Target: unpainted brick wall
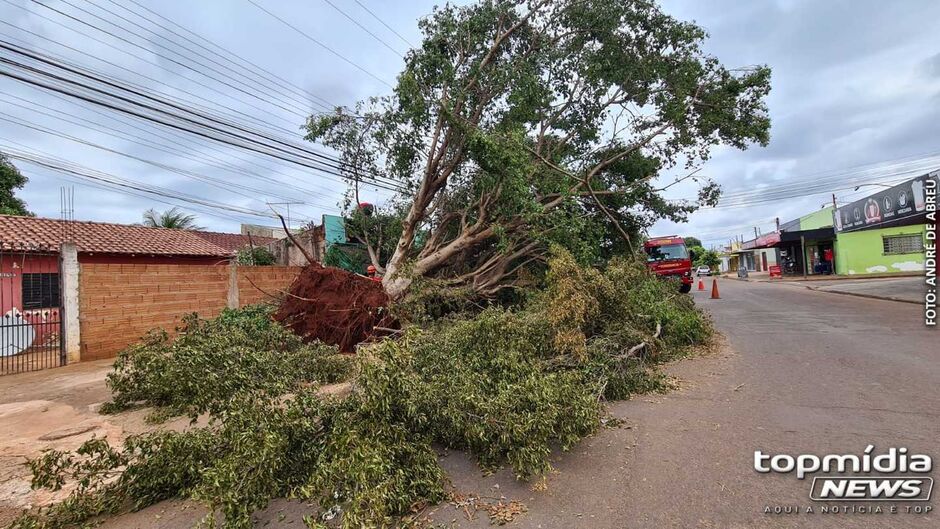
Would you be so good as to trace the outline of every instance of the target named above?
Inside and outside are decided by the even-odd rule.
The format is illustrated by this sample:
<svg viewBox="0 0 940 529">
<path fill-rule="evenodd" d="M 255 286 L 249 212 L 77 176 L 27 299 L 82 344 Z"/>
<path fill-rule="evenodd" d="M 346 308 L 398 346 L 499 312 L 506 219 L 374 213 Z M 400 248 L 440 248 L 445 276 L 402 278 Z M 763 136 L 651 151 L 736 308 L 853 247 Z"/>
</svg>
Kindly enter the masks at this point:
<svg viewBox="0 0 940 529">
<path fill-rule="evenodd" d="M 239 304 L 241 306 L 271 301 L 282 296 L 299 273 L 302 267 L 296 266 L 265 266 L 249 267 L 241 266 L 237 268 L 238 278 Z"/>
<path fill-rule="evenodd" d="M 90 264 L 82 263 L 80 272 L 79 305 L 79 317 L 81 332 L 81 361 L 114 357 L 120 350 L 137 341 L 151 329 L 162 328 L 172 333 L 186 314 L 197 312 L 200 316 L 210 318 L 218 315 L 227 305 L 231 269 L 227 266 L 211 265 Z M 246 276 L 263 289 L 275 293 L 280 289 L 286 289 L 299 271 L 300 267 L 239 267 L 239 301 L 241 306 L 271 299 L 250 285 Z"/>
</svg>

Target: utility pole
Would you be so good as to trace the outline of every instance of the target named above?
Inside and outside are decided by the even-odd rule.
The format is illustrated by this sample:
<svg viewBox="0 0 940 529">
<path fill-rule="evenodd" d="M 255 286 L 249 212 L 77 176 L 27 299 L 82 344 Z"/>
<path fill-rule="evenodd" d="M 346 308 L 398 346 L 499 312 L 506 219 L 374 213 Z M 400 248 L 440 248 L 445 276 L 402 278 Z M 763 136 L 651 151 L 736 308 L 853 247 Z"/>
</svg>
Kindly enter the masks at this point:
<svg viewBox="0 0 940 529">
<path fill-rule="evenodd" d="M 801 239 L 800 237 L 801 245 L 801 254 L 802 254 L 801 258 L 803 266 L 802 265 L 803 271 L 803 275 L 805 279 L 808 273 L 807 268 L 807 264 L 805 244 L 805 236 L 801 234 Z"/>
<path fill-rule="evenodd" d="M 291 226 L 290 205 L 301 205 L 305 202 L 293 201 L 290 202 L 266 202 L 270 206 L 282 205 L 286 206 L 286 223 L 288 228 L 292 229 Z"/>
<path fill-rule="evenodd" d="M 775 217 L 776 231 L 778 234 L 780 231 L 780 224 L 779 217 Z"/>
</svg>

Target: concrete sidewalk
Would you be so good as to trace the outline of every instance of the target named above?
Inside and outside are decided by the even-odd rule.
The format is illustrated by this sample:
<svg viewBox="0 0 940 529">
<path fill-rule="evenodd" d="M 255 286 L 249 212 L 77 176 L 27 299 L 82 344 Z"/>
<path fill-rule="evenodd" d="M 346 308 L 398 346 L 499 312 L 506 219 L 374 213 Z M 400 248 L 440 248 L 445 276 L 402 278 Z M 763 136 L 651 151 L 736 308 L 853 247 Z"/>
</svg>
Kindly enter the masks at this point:
<svg viewBox="0 0 940 529">
<path fill-rule="evenodd" d="M 920 304 L 924 303 L 926 288 L 923 276 L 916 276 L 912 277 L 905 277 L 870 279 L 857 279 L 821 280 L 809 282 L 780 281 L 785 283 L 819 291 L 888 300 Z"/>
<path fill-rule="evenodd" d="M 856 296 L 877 299 L 920 304 L 924 303 L 924 297 L 926 289 L 923 275 L 894 277 L 873 277 L 857 278 L 841 276 L 837 277 L 825 276 L 799 279 L 785 278 L 770 279 L 766 277 L 756 277 L 740 278 L 730 275 L 725 278 L 742 281 L 772 283 L 801 287 L 816 291 Z"/>
</svg>

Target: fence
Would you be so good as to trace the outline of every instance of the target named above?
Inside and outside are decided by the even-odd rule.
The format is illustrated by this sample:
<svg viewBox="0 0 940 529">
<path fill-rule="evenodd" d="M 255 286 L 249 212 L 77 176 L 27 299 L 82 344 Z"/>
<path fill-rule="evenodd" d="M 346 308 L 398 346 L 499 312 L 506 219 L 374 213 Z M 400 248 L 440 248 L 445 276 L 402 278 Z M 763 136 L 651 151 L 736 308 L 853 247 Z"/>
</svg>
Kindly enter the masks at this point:
<svg viewBox="0 0 940 529">
<path fill-rule="evenodd" d="M 171 332 L 179 325 L 184 315 L 195 312 L 204 317 L 215 317 L 226 307 L 239 307 L 272 299 L 286 289 L 300 271 L 300 267 L 277 266 L 247 267 L 208 265 L 97 264 L 84 263 L 79 266 L 78 319 L 80 327 L 80 357 L 82 361 L 112 357 L 152 329 L 159 327 Z"/>
<path fill-rule="evenodd" d="M 21 251 L 6 249 L 0 252 L 0 326 L 0 375 L 30 371 L 64 365 L 66 360 L 63 346 L 58 254 L 25 248 Z"/>
</svg>

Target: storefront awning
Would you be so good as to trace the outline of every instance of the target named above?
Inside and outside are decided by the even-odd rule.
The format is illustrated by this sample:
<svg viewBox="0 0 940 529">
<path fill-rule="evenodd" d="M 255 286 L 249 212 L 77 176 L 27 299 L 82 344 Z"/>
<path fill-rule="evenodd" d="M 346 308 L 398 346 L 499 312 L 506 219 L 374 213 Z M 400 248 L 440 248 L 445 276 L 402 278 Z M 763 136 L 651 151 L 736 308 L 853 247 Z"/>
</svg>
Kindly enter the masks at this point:
<svg viewBox="0 0 940 529">
<path fill-rule="evenodd" d="M 760 248 L 766 248 L 771 247 L 780 242 L 781 233 L 777 232 L 773 232 L 761 236 L 752 240 L 744 242 L 742 245 L 742 250 L 750 250 Z"/>
<path fill-rule="evenodd" d="M 825 227 L 810 230 L 788 231 L 782 232 L 779 242 L 785 243 L 800 242 L 801 238 L 805 238 L 807 240 L 826 240 L 835 238 L 835 232 L 833 227 Z"/>
</svg>

